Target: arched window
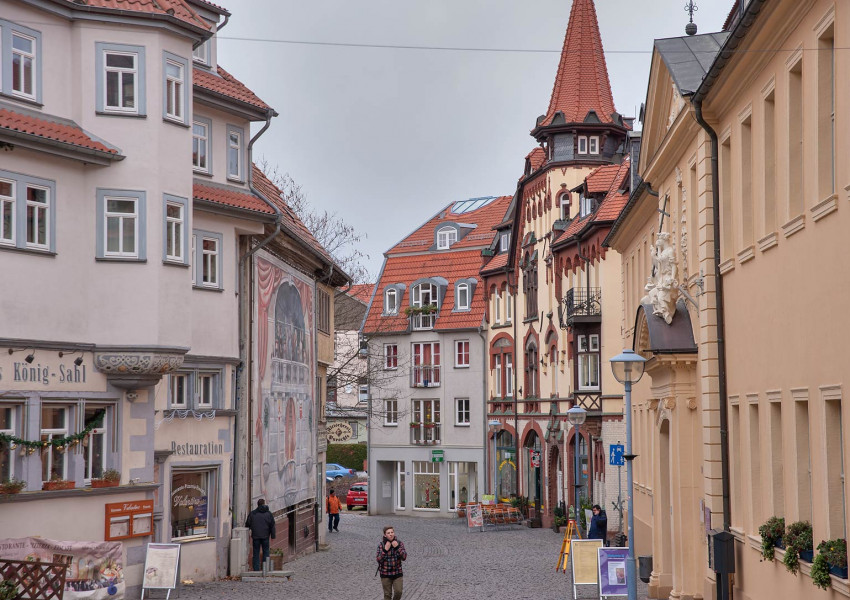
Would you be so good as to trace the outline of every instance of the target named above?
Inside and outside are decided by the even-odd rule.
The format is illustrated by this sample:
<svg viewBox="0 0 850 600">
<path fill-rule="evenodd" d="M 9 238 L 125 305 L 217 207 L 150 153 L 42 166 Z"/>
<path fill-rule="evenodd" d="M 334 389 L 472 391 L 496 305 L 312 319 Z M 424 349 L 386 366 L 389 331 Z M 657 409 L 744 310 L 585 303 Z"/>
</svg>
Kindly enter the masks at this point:
<svg viewBox="0 0 850 600">
<path fill-rule="evenodd" d="M 451 245 L 457 241 L 457 230 L 453 227 L 447 226 L 438 230 L 437 235 L 437 249 L 448 249 Z"/>
<path fill-rule="evenodd" d="M 536 342 L 531 338 L 526 345 L 525 358 L 526 384 L 526 398 L 534 397 L 538 397 L 538 350 Z"/>
<path fill-rule="evenodd" d="M 560 218 L 562 220 L 568 220 L 570 211 L 570 196 L 569 192 L 565 192 L 559 196 Z"/>
<path fill-rule="evenodd" d="M 470 291 L 468 283 L 461 283 L 457 285 L 456 296 L 456 310 L 470 310 Z"/>
<path fill-rule="evenodd" d="M 398 292 L 395 288 L 391 288 L 386 290 L 385 295 L 385 314 L 389 315 L 393 315 L 398 313 Z"/>
</svg>

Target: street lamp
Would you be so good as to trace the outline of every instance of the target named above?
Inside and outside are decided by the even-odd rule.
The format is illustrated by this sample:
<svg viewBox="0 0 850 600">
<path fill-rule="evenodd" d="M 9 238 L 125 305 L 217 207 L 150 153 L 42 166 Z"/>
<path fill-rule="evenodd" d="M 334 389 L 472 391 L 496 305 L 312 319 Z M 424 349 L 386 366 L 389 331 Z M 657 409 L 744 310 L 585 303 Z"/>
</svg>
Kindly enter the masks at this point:
<svg viewBox="0 0 850 600">
<path fill-rule="evenodd" d="M 492 487 L 494 498 L 494 502 L 498 505 L 497 478 L 498 469 L 497 464 L 497 434 L 502 428 L 501 422 L 497 420 L 492 420 L 488 422 L 488 426 L 493 435 L 493 445 L 494 449 L 493 456 L 493 480 Z"/>
<path fill-rule="evenodd" d="M 644 372 L 646 359 L 631 350 L 623 350 L 622 353 L 610 359 L 614 377 L 625 386 L 626 445 L 624 458 L 627 462 L 628 518 L 628 557 L 626 567 L 628 591 L 628 600 L 637 600 L 636 570 L 634 548 L 633 489 L 633 472 L 632 463 L 635 456 L 632 452 L 631 401 L 631 386 L 640 380 Z"/>
<path fill-rule="evenodd" d="M 577 526 L 579 522 L 580 496 L 580 489 L 582 485 L 580 481 L 580 461 L 579 440 L 580 436 L 579 431 L 580 426 L 585 422 L 587 414 L 586 410 L 577 405 L 567 410 L 567 417 L 569 422 L 575 429 L 575 447 L 574 466 L 575 470 L 574 485 L 574 505 L 575 507 L 574 516 Z"/>
</svg>

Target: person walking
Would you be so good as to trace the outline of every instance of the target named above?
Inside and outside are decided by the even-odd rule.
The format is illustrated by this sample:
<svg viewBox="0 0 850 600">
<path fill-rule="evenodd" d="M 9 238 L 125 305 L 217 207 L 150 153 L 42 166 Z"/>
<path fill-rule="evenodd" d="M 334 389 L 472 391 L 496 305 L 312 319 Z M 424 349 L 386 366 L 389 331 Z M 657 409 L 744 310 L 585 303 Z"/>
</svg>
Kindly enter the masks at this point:
<svg viewBox="0 0 850 600">
<path fill-rule="evenodd" d="M 328 516 L 328 532 L 334 531 L 339 532 L 338 526 L 340 518 L 341 502 L 336 496 L 333 488 L 329 493 L 326 504 L 326 509 Z"/>
<path fill-rule="evenodd" d="M 261 498 L 257 502 L 257 508 L 250 512 L 246 520 L 245 527 L 249 528 L 251 532 L 252 542 L 252 563 L 253 571 L 261 571 L 260 550 L 262 549 L 262 561 L 265 562 L 269 557 L 270 547 L 269 538 L 274 539 L 276 536 L 276 529 L 274 516 L 270 512 L 265 500 Z"/>
<path fill-rule="evenodd" d="M 588 535 L 588 539 L 598 539 L 603 540 L 603 543 L 607 545 L 607 513 L 597 504 L 592 507 L 593 515 L 591 519 L 590 529 Z"/>
<path fill-rule="evenodd" d="M 407 554 L 403 543 L 397 539 L 392 526 L 385 526 L 383 530 L 383 539 L 378 545 L 376 558 L 382 584 L 384 600 L 400 600 L 402 596 L 403 584 L 402 562 L 407 559 Z"/>
</svg>

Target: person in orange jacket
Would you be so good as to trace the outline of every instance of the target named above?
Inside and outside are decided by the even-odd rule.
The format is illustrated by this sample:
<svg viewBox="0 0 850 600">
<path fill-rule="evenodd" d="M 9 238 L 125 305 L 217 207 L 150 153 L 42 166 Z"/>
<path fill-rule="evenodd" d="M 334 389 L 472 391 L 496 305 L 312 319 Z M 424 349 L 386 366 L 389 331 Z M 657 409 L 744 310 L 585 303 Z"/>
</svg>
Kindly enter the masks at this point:
<svg viewBox="0 0 850 600">
<path fill-rule="evenodd" d="M 326 504 L 326 511 L 328 515 L 328 531 L 334 531 L 339 532 L 338 526 L 340 518 L 341 503 L 338 497 L 337 498 L 333 489 L 330 489 Z"/>
</svg>

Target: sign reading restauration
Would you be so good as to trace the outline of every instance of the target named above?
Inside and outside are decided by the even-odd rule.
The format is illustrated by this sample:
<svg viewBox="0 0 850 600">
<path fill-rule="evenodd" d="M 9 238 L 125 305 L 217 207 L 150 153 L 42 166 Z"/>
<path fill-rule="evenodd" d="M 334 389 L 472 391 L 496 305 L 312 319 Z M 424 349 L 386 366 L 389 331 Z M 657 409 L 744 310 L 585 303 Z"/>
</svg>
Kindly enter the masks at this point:
<svg viewBox="0 0 850 600">
<path fill-rule="evenodd" d="M 174 454 L 181 455 L 199 455 L 224 454 L 224 445 L 221 443 L 207 442 L 209 443 L 187 443 L 179 444 L 172 440 L 171 445 L 171 449 Z"/>
</svg>

